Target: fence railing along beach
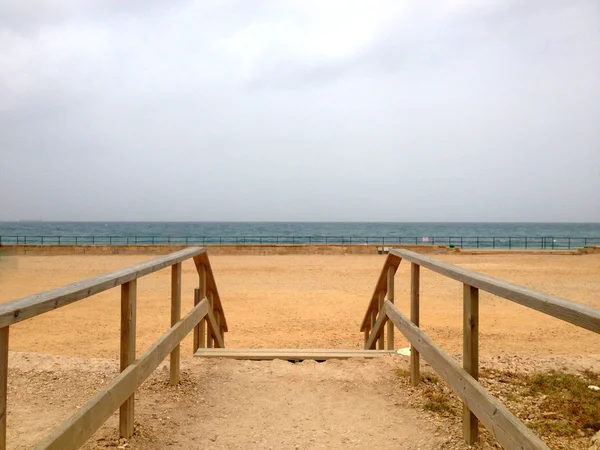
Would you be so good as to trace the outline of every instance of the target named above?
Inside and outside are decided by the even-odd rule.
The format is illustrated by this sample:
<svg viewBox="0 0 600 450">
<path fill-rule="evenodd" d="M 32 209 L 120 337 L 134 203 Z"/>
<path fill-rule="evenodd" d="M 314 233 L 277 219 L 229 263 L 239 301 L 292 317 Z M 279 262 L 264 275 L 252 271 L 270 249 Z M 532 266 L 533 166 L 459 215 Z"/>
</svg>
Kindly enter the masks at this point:
<svg viewBox="0 0 600 450">
<path fill-rule="evenodd" d="M 575 249 L 585 247 L 589 245 L 600 245 L 600 237 L 508 236 L 354 236 L 168 236 L 120 236 L 102 235 L 80 236 L 58 235 L 45 235 L 43 236 L 0 236 L 0 245 L 199 245 L 203 246 L 208 245 L 445 245 L 450 247 L 492 249 Z"/>
</svg>

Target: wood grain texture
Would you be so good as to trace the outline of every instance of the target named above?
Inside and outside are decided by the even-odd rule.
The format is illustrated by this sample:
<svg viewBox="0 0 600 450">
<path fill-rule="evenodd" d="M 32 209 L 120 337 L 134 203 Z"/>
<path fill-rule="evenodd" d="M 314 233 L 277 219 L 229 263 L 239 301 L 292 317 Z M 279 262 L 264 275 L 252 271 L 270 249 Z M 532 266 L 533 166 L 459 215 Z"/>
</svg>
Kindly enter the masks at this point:
<svg viewBox="0 0 600 450">
<path fill-rule="evenodd" d="M 379 300 L 379 291 L 387 292 L 387 276 L 388 266 L 394 266 L 394 274 L 401 261 L 401 257 L 390 252 L 387 256 L 372 296 L 366 311 L 362 322 L 360 331 L 364 331 L 365 327 L 367 327 L 370 322 L 370 311 L 374 308 L 376 308 Z"/>
<path fill-rule="evenodd" d="M 4 327 L 67 305 L 115 287 L 196 256 L 205 254 L 205 248 L 192 247 L 112 272 L 76 282 L 65 286 L 0 304 L 0 327 Z"/>
<path fill-rule="evenodd" d="M 180 262 L 172 266 L 171 279 L 171 326 L 175 325 L 180 320 L 181 314 L 181 282 L 182 266 Z M 171 353 L 170 358 L 170 385 L 177 385 L 180 380 L 180 345 L 178 344 Z"/>
<path fill-rule="evenodd" d="M 378 296 L 378 314 L 383 314 L 384 308 L 383 310 L 383 306 L 385 301 L 385 296 L 386 292 L 382 290 L 380 290 Z M 385 340 L 383 329 L 379 336 L 377 343 L 377 349 L 380 350 L 384 350 L 385 348 L 385 343 L 384 338 Z"/>
<path fill-rule="evenodd" d="M 414 263 L 411 263 L 411 320 L 418 328 L 420 317 L 420 266 Z M 411 379 L 411 384 L 416 387 L 420 381 L 420 360 L 418 351 L 413 347 L 411 347 L 410 365 Z"/>
<path fill-rule="evenodd" d="M 223 307 L 210 262 L 207 252 L 203 252 L 194 257 L 194 262 L 198 270 L 201 265 L 205 265 L 206 277 L 206 291 L 211 290 L 213 293 L 213 308 L 221 312 L 222 326 L 227 333 L 228 329 L 228 326 L 225 312 Z"/>
<path fill-rule="evenodd" d="M 364 349 L 367 350 L 375 350 L 376 344 L 378 340 L 380 335 L 383 334 L 384 327 L 388 320 L 387 316 L 385 313 L 385 307 L 379 314 L 374 326 L 369 335 L 366 332 L 365 336 L 366 338 Z"/>
<path fill-rule="evenodd" d="M 385 312 L 388 317 L 419 352 L 423 357 L 485 426 L 496 440 L 506 449 L 539 450 L 549 450 L 547 446 L 526 426 L 522 423 L 501 403 L 487 391 L 449 356 L 445 353 L 421 330 L 417 327 L 392 304 L 386 301 Z"/>
<path fill-rule="evenodd" d="M 428 256 L 419 254 L 408 250 L 391 250 L 390 254 L 396 255 L 397 258 L 402 258 L 453 279 L 506 299 L 600 334 L 600 309 L 588 306 L 562 298 L 553 296 L 512 283 L 463 268 L 437 260 Z"/>
<path fill-rule="evenodd" d="M 169 354 L 192 330 L 199 321 L 204 318 L 208 311 L 208 300 L 203 300 L 197 305 L 181 320 L 166 333 L 152 346 L 130 365 L 73 415 L 54 430 L 35 447 L 36 449 L 71 450 L 79 449 L 89 438 L 114 412 L 126 399 L 133 395 L 135 391 Z"/>
<path fill-rule="evenodd" d="M 387 273 L 387 301 L 393 304 L 394 302 L 394 281 L 395 277 L 396 267 L 392 266 L 388 266 Z M 394 324 L 388 321 L 387 326 L 387 350 L 394 350 Z"/>
<path fill-rule="evenodd" d="M 137 280 L 133 280 L 121 286 L 121 329 L 120 352 L 120 369 L 122 373 L 127 367 L 135 361 L 136 351 L 136 302 Z M 132 436 L 134 431 L 134 396 L 132 395 L 120 406 L 119 419 L 119 427 L 120 437 L 128 438 Z"/>
<path fill-rule="evenodd" d="M 8 369 L 9 347 L 9 327 L 0 328 L 0 450 L 5 450 L 6 448 L 7 437 L 6 433 L 7 427 L 7 391 Z"/>
<path fill-rule="evenodd" d="M 479 372 L 479 300 L 478 289 L 464 283 L 463 288 L 463 367 L 467 373 L 473 377 L 473 379 L 478 380 Z M 469 409 L 467 405 L 463 405 L 463 436 L 468 445 L 472 445 L 477 441 L 478 431 L 478 422 L 477 418 Z"/>
</svg>

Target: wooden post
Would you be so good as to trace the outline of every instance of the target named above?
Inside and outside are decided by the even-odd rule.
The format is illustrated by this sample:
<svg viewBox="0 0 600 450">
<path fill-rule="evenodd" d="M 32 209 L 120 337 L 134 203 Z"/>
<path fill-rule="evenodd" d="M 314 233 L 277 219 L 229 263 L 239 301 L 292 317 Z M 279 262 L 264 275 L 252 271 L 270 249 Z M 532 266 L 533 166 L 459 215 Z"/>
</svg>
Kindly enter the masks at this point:
<svg viewBox="0 0 600 450">
<path fill-rule="evenodd" d="M 175 325 L 181 318 L 181 282 L 182 266 L 180 262 L 172 266 L 171 287 L 171 326 Z M 170 385 L 177 385 L 180 380 L 180 347 L 179 343 L 171 353 L 170 358 Z"/>
<path fill-rule="evenodd" d="M 127 283 L 121 285 L 121 331 L 120 354 L 120 369 L 122 373 L 129 365 L 135 361 L 136 353 L 136 294 L 137 280 L 135 279 Z M 135 394 L 132 394 L 120 407 L 119 424 L 120 436 L 126 438 L 132 437 L 134 430 L 134 400 Z"/>
<path fill-rule="evenodd" d="M 0 328 L 0 450 L 5 450 L 6 448 L 7 409 L 7 390 L 8 368 L 9 342 L 9 326 Z"/>
<path fill-rule="evenodd" d="M 211 330 L 211 327 L 207 327 L 207 343 L 206 347 L 209 348 L 213 348 L 214 344 L 214 340 L 210 330 Z M 207 291 L 207 296 L 209 304 L 209 311 L 214 312 L 213 298 L 213 294 L 211 290 Z"/>
<path fill-rule="evenodd" d="M 394 284 L 395 266 L 389 266 L 387 276 L 387 298 L 390 303 L 394 304 Z M 387 350 L 394 350 L 394 325 L 392 321 L 387 321 Z"/>
<path fill-rule="evenodd" d="M 220 311 L 216 310 L 214 312 L 217 329 L 214 331 L 218 334 L 221 334 L 222 336 L 221 322 L 221 318 Z M 215 340 L 215 344 L 219 343 L 217 342 L 219 341 Z"/>
<path fill-rule="evenodd" d="M 464 296 L 463 307 L 463 368 L 476 380 L 478 380 L 479 369 L 478 362 L 478 352 L 479 314 L 479 290 L 467 284 L 463 284 L 463 291 Z M 478 433 L 478 418 L 470 411 L 466 405 L 463 405 L 463 436 L 468 445 L 472 445 L 477 441 Z"/>
<path fill-rule="evenodd" d="M 202 319 L 199 323 L 194 330 L 194 336 L 193 353 L 195 354 L 198 348 L 206 348 L 206 319 Z M 194 306 L 198 304 L 200 301 L 206 297 L 206 268 L 203 264 L 198 267 L 199 279 L 199 288 L 195 290 Z"/>
<path fill-rule="evenodd" d="M 385 291 L 381 290 L 380 290 L 378 294 L 378 298 L 379 312 L 381 313 L 383 310 L 383 306 L 385 299 Z M 378 339 L 377 348 L 377 349 L 381 350 L 385 350 L 384 331 L 382 330 Z"/>
<path fill-rule="evenodd" d="M 419 326 L 420 287 L 420 265 L 411 262 L 411 321 L 417 326 Z M 418 351 L 411 344 L 411 364 L 410 368 L 411 374 L 411 382 L 413 386 L 418 386 L 420 379 L 420 360 Z"/>
<path fill-rule="evenodd" d="M 370 329 L 370 324 L 367 324 L 367 326 L 365 326 L 364 333 L 364 346 L 365 350 L 369 350 L 366 346 L 369 339 Z"/>
</svg>

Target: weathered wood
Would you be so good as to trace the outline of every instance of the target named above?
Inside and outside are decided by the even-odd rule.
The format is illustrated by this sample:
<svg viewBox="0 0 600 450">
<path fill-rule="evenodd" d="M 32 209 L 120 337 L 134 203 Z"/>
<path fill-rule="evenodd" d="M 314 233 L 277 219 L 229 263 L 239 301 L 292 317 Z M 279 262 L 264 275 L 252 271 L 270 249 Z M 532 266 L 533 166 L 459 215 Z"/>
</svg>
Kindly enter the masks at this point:
<svg viewBox="0 0 600 450">
<path fill-rule="evenodd" d="M 225 314 L 216 283 L 208 255 L 207 253 L 202 253 L 193 258 L 197 270 L 202 264 L 205 268 L 206 276 L 206 290 L 209 290 L 213 292 L 213 309 L 220 311 L 222 319 L 222 325 L 226 332 L 228 330 L 228 326 Z"/>
<path fill-rule="evenodd" d="M 380 290 L 378 296 L 378 310 L 380 315 L 383 311 L 383 303 L 384 305 L 386 291 L 382 290 Z M 383 329 L 379 336 L 377 343 L 377 349 L 380 350 L 384 350 L 385 348 L 384 334 Z"/>
<path fill-rule="evenodd" d="M 181 318 L 181 282 L 182 266 L 180 262 L 172 266 L 171 281 L 171 326 L 175 325 Z M 180 380 L 180 345 L 178 344 L 171 353 L 170 358 L 170 385 L 177 385 Z"/>
<path fill-rule="evenodd" d="M 195 302 L 196 304 L 206 297 L 206 283 L 207 281 L 206 266 L 203 264 L 196 265 L 199 278 L 199 288 L 195 290 Z M 204 319 L 198 325 L 194 331 L 194 340 L 193 353 L 195 353 L 198 348 L 202 348 L 206 347 L 206 324 Z"/>
<path fill-rule="evenodd" d="M 139 278 L 195 256 L 204 254 L 205 248 L 191 247 L 180 251 L 112 272 L 84 280 L 45 292 L 32 295 L 15 300 L 0 304 L 0 328 L 19 322 L 67 305 Z"/>
<path fill-rule="evenodd" d="M 121 286 L 121 329 L 120 352 L 120 369 L 122 373 L 127 367 L 135 361 L 136 351 L 136 300 L 137 280 L 133 280 Z M 119 429 L 121 437 L 128 438 L 132 436 L 134 431 L 134 394 L 120 406 L 119 421 Z"/>
<path fill-rule="evenodd" d="M 360 331 L 364 331 L 364 329 L 370 322 L 370 313 L 371 309 L 376 307 L 378 302 L 379 291 L 383 290 L 385 292 L 387 289 L 387 283 L 388 267 L 393 265 L 395 271 L 398 267 L 401 261 L 401 257 L 391 253 L 387 255 L 385 262 L 374 290 L 374 291 L 366 311 L 362 322 Z"/>
<path fill-rule="evenodd" d="M 369 340 L 370 332 L 370 328 L 368 327 L 366 327 L 363 332 L 364 336 L 363 335 L 363 339 L 365 347 L 366 348 L 367 343 Z"/>
<path fill-rule="evenodd" d="M 380 335 L 383 334 L 384 327 L 388 319 L 385 313 L 385 309 L 382 309 L 379 314 L 376 322 L 374 326 L 369 335 L 364 347 L 365 350 L 375 350 L 376 344 L 378 340 Z"/>
<path fill-rule="evenodd" d="M 214 328 L 211 325 L 208 321 L 208 315 L 206 321 L 208 326 L 206 339 L 207 341 L 206 348 L 214 348 L 214 338 L 213 336 L 215 332 Z M 207 296 L 209 303 L 209 312 L 212 316 L 214 311 L 213 294 L 211 290 L 207 290 Z"/>
<path fill-rule="evenodd" d="M 478 337 L 479 331 L 479 300 L 478 289 L 464 283 L 463 291 L 463 367 L 467 373 L 473 377 L 473 379 L 478 380 L 479 370 L 478 353 L 479 347 Z M 472 445 L 477 441 L 478 431 L 478 421 L 476 416 L 471 412 L 466 404 L 463 407 L 463 435 L 467 444 Z"/>
<path fill-rule="evenodd" d="M 395 266 L 389 266 L 387 272 L 387 299 L 390 303 L 394 304 L 394 278 L 396 270 Z M 387 326 L 387 350 L 394 350 L 394 324 L 388 321 Z"/>
<path fill-rule="evenodd" d="M 395 354 L 395 352 L 389 351 L 365 350 L 316 349 L 263 349 L 214 348 L 210 349 L 199 349 L 194 356 L 208 358 L 225 358 L 247 360 L 271 360 L 276 359 L 297 361 L 308 360 L 313 360 L 322 361 L 332 359 L 345 359 L 357 357 L 362 358 L 372 358 Z"/>
<path fill-rule="evenodd" d="M 394 255 L 398 258 L 403 258 L 455 280 L 536 310 L 600 334 L 600 309 L 588 306 L 540 292 L 515 284 L 440 261 L 430 257 L 407 250 L 391 250 L 390 255 Z"/>
<path fill-rule="evenodd" d="M 9 347 L 9 327 L 7 326 L 0 329 L 0 450 L 5 450 L 6 448 L 7 437 L 6 433 L 7 425 L 7 391 L 8 369 Z"/>
<path fill-rule="evenodd" d="M 55 429 L 34 448 L 39 450 L 43 449 L 64 450 L 78 449 L 113 413 L 124 401 L 132 395 L 135 391 L 169 354 L 208 312 L 208 300 L 203 300 L 196 306 L 132 364 L 128 367 L 74 414 Z"/>
<path fill-rule="evenodd" d="M 472 377 L 449 356 L 445 353 L 421 330 L 417 327 L 391 303 L 385 302 L 385 309 L 386 315 L 398 328 L 423 357 L 486 427 L 492 435 L 504 448 L 528 450 L 532 449 L 541 450 L 549 450 L 547 446 L 527 427 L 522 423 Z"/>
<path fill-rule="evenodd" d="M 411 263 L 411 320 L 418 328 L 420 317 L 420 266 L 414 263 Z M 418 386 L 420 379 L 420 360 L 418 351 L 413 347 L 411 347 L 410 371 L 411 373 L 411 382 L 413 386 Z"/>
<path fill-rule="evenodd" d="M 215 318 L 213 313 L 210 309 L 210 304 L 208 313 L 206 317 L 206 321 L 208 325 L 208 335 L 214 339 L 215 347 L 220 348 L 224 348 L 224 345 L 219 332 L 218 334 L 218 326 Z M 211 349 L 212 347 L 206 347 Z"/>
</svg>

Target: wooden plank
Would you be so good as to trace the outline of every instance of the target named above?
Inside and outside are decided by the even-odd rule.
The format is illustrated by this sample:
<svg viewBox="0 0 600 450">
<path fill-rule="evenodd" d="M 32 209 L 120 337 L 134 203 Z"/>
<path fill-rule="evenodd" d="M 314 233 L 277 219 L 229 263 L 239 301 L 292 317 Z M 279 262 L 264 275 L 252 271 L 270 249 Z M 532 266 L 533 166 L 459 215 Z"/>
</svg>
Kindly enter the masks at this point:
<svg viewBox="0 0 600 450">
<path fill-rule="evenodd" d="M 195 290 L 195 302 L 196 304 L 206 297 L 206 266 L 203 264 L 196 266 L 199 278 L 199 288 Z M 206 347 L 206 326 L 205 319 L 199 323 L 194 332 L 194 339 L 193 353 L 195 353 L 198 348 L 202 348 Z"/>
<path fill-rule="evenodd" d="M 7 437 L 6 433 L 7 429 L 7 391 L 8 369 L 9 347 L 9 326 L 0 328 L 0 450 L 6 450 Z"/>
<path fill-rule="evenodd" d="M 76 282 L 59 288 L 0 304 L 0 328 L 25 320 L 55 309 L 62 307 L 144 276 L 195 256 L 204 254 L 204 248 L 191 247 L 180 251 L 112 272 Z"/>
<path fill-rule="evenodd" d="M 208 326 L 206 338 L 207 343 L 206 346 L 208 348 L 214 348 L 214 336 L 215 330 L 211 323 L 210 324 L 207 317 L 206 322 Z M 209 303 L 209 311 L 210 315 L 214 317 L 213 312 L 214 310 L 213 295 L 211 290 L 208 289 L 207 296 Z"/>
<path fill-rule="evenodd" d="M 420 266 L 414 263 L 411 263 L 411 320 L 418 328 L 420 317 Z M 411 383 L 414 387 L 418 385 L 420 380 L 420 360 L 418 351 L 413 347 L 411 350 L 410 366 L 411 378 Z"/>
<path fill-rule="evenodd" d="M 522 423 L 501 403 L 487 391 L 449 356 L 445 353 L 421 330 L 417 327 L 392 304 L 387 301 L 384 306 L 386 314 L 423 357 L 486 427 L 494 437 L 506 449 L 539 450 L 549 450 L 547 446 L 526 426 Z"/>
<path fill-rule="evenodd" d="M 137 280 L 133 280 L 121 286 L 121 329 L 120 352 L 120 369 L 122 373 L 131 364 L 135 361 L 136 347 L 136 300 Z M 132 436 L 134 431 L 134 394 L 120 406 L 119 421 L 119 431 L 121 437 L 128 438 Z"/>
<path fill-rule="evenodd" d="M 364 349 L 367 350 L 375 350 L 376 343 L 379 339 L 379 335 L 383 334 L 384 326 L 388 319 L 385 313 L 385 309 L 382 309 L 374 326 L 365 344 Z"/>
<path fill-rule="evenodd" d="M 479 330 L 479 300 L 478 289 L 464 283 L 463 291 L 463 367 L 467 373 L 473 377 L 473 379 L 478 380 L 479 370 L 479 344 L 478 340 Z M 463 435 L 467 444 L 472 445 L 477 441 L 478 431 L 478 421 L 476 416 L 471 412 L 466 404 L 463 407 Z"/>
<path fill-rule="evenodd" d="M 390 303 L 394 304 L 394 280 L 396 269 L 395 267 L 389 265 L 388 269 L 387 280 L 387 298 Z M 387 350 L 394 350 L 394 324 L 388 321 L 387 326 Z"/>
<path fill-rule="evenodd" d="M 453 279 L 536 310 L 600 334 L 600 309 L 588 306 L 562 298 L 553 296 L 512 283 L 440 261 L 430 257 L 407 250 L 393 250 L 389 252 L 399 258 L 403 258 Z"/>
<path fill-rule="evenodd" d="M 175 325 L 181 318 L 181 284 L 182 264 L 178 263 L 172 266 L 171 281 L 171 326 Z M 171 385 L 177 385 L 180 380 L 180 345 L 178 344 L 171 353 L 170 358 L 170 379 L 169 381 Z"/>
<path fill-rule="evenodd" d="M 55 429 L 35 447 L 36 449 L 71 450 L 77 449 L 87 441 L 93 434 L 113 413 L 124 401 L 132 395 L 135 391 L 181 341 L 208 312 L 208 300 L 203 300 L 197 305 L 181 320 L 166 333 L 152 346 L 122 372 L 89 401 L 68 419 Z"/>
<path fill-rule="evenodd" d="M 328 349 L 252 349 L 214 348 L 210 349 L 199 349 L 194 356 L 210 358 L 224 358 L 248 360 L 272 360 L 276 359 L 297 361 L 306 360 L 315 360 L 319 361 L 333 359 L 366 358 L 372 358 L 390 355 L 395 355 L 396 352 L 371 350 L 350 350 Z"/>
<path fill-rule="evenodd" d="M 378 300 L 378 310 L 380 314 L 383 312 L 383 303 L 384 305 L 386 291 L 382 290 L 379 291 Z M 379 338 L 377 342 L 377 349 L 380 350 L 384 350 L 385 348 L 384 335 L 383 329 L 381 333 L 380 332 Z"/>
<path fill-rule="evenodd" d="M 378 300 L 379 291 L 383 290 L 384 292 L 387 291 L 387 271 L 389 266 L 394 266 L 396 270 L 399 265 L 401 261 L 401 257 L 390 252 L 387 256 L 385 261 L 374 291 L 366 311 L 362 322 L 360 331 L 363 331 L 370 321 L 370 310 L 377 306 Z"/>
<path fill-rule="evenodd" d="M 198 270 L 200 265 L 204 265 L 206 273 L 206 290 L 209 290 L 213 292 L 213 308 L 220 311 L 222 319 L 222 325 L 226 332 L 228 331 L 228 325 L 226 319 L 225 314 L 216 283 L 208 255 L 206 252 L 198 255 L 194 258 L 194 262 Z"/>
<path fill-rule="evenodd" d="M 224 344 L 221 338 L 220 334 L 217 330 L 219 329 L 215 318 L 213 313 L 210 309 L 210 304 L 208 313 L 206 317 L 206 321 L 208 325 L 208 335 L 213 337 L 217 348 L 224 348 Z M 211 346 L 206 348 L 212 348 Z"/>
</svg>

